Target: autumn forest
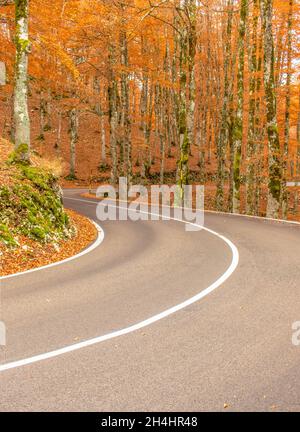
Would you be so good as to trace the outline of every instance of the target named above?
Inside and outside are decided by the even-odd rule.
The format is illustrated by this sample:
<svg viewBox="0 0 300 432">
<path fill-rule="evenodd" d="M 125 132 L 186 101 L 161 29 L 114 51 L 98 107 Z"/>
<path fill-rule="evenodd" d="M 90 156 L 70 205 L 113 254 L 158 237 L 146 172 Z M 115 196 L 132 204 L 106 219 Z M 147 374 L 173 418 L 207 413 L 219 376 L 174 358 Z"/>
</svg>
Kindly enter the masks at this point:
<svg viewBox="0 0 300 432">
<path fill-rule="evenodd" d="M 24 159 L 30 158 L 29 149 L 39 154 L 58 159 L 63 166 L 63 181 L 68 185 L 108 182 L 115 184 L 120 176 L 127 176 L 129 183 L 158 184 L 175 182 L 181 186 L 191 183 L 205 184 L 207 204 L 211 209 L 279 218 L 299 218 L 299 208 L 297 183 L 300 179 L 300 102 L 299 59 L 300 5 L 298 0 L 134 0 L 130 1 L 98 0 L 0 0 L 0 59 L 6 66 L 6 84 L 0 87 L 0 120 L 1 136 L 14 143 Z"/>
</svg>

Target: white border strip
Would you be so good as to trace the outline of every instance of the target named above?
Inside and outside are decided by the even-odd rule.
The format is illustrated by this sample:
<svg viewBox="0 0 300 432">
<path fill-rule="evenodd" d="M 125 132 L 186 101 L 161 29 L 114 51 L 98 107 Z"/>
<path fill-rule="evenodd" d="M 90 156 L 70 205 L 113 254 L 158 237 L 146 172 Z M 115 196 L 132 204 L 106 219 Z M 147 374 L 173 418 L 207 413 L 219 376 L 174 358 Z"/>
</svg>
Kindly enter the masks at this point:
<svg viewBox="0 0 300 432">
<path fill-rule="evenodd" d="M 300 225 L 300 222 L 284 219 L 278 219 L 267 217 L 238 213 L 234 212 L 234 213 L 223 211 L 218 211 L 214 210 L 204 209 L 203 212 L 205 213 L 209 213 L 223 215 L 229 216 L 242 217 L 251 219 L 255 219 L 268 222 L 273 222 L 289 224 Z M 85 202 L 91 201 L 89 202 L 96 203 L 105 202 L 104 200 L 100 199 L 96 201 L 92 201 L 92 198 L 88 199 Z M 150 204 L 146 202 L 142 204 L 145 204 L 151 206 L 151 202 Z M 75 200 L 75 198 L 71 198 L 66 197 L 67 199 L 71 199 Z M 170 207 L 170 209 L 174 209 L 174 207 Z M 161 208 L 165 205 L 160 205 Z M 87 190 L 85 189 L 78 189 L 81 190 Z M 70 190 L 74 191 L 74 188 Z M 110 201 L 110 198 L 106 200 Z M 122 202 L 128 202 L 122 200 Z M 177 207 L 181 209 L 183 208 L 181 207 Z M 83 194 L 80 195 L 83 196 Z"/>
<path fill-rule="evenodd" d="M 283 219 L 278 219 L 260 216 L 251 215 L 236 213 L 224 212 L 220 211 L 208 210 L 204 210 L 205 213 L 217 214 L 222 215 L 240 217 L 259 220 L 269 222 L 274 222 L 288 224 L 300 225 L 300 222 Z"/>
<path fill-rule="evenodd" d="M 237 267 L 239 262 L 239 253 L 237 248 L 229 239 L 206 227 L 200 227 L 203 229 L 213 235 L 224 241 L 231 250 L 232 254 L 232 262 L 224 274 L 208 287 L 199 293 L 183 302 L 162 312 L 128 327 L 97 337 L 90 339 L 71 345 L 31 357 L 0 365 L 0 372 L 1 372 L 31 364 L 41 361 L 46 360 L 97 344 L 121 336 L 128 334 L 141 329 L 169 316 L 204 298 L 225 282 L 233 273 Z M 81 201 L 92 204 L 99 203 L 95 201 L 72 198 L 67 198 L 71 200 Z M 175 220 L 179 222 L 196 226 L 198 225 L 183 220 L 167 217 L 170 220 Z"/>
<path fill-rule="evenodd" d="M 104 239 L 104 232 L 102 228 L 94 221 L 90 219 L 89 219 L 92 224 L 96 227 L 97 231 L 97 238 L 90 246 L 79 253 L 63 260 L 42 266 L 30 269 L 25 271 L 12 274 L 0 277 L 0 283 L 1 285 L 1 281 L 16 277 L 22 275 L 50 268 L 64 263 L 69 262 L 82 256 L 89 253 L 99 246 L 103 241 Z"/>
</svg>

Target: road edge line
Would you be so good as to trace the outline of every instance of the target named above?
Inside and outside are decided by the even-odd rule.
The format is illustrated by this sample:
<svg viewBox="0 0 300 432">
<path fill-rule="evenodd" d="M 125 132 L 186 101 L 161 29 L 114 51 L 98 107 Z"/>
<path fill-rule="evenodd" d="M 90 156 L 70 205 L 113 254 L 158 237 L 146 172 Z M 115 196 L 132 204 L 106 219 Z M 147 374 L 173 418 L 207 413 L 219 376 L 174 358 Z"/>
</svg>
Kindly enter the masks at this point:
<svg viewBox="0 0 300 432">
<path fill-rule="evenodd" d="M 151 317 L 119 330 L 114 331 L 101 336 L 96 337 L 41 354 L 0 365 L 0 372 L 2 372 L 42 361 L 47 360 L 94 345 L 121 336 L 128 334 L 141 329 L 161 320 L 199 301 L 211 293 L 224 283 L 235 271 L 239 263 L 239 253 L 237 247 L 226 237 L 210 229 L 203 226 L 201 228 L 225 242 L 232 252 L 232 260 L 230 265 L 224 273 L 214 282 L 202 291 L 186 300 Z M 196 225 L 194 223 L 170 217 L 166 219 L 178 221 L 185 224 Z M 93 204 L 90 200 L 86 200 L 73 198 L 69 198 L 70 200 L 83 201 Z M 99 203 L 94 201 L 94 205 Z M 151 212 L 148 212 L 151 216 Z"/>
<path fill-rule="evenodd" d="M 79 258 L 91 252 L 99 246 L 103 242 L 105 235 L 103 228 L 97 223 L 93 219 L 87 218 L 95 227 L 97 231 L 97 237 L 95 241 L 86 248 L 80 252 L 72 256 L 59 261 L 42 266 L 16 273 L 4 276 L 0 276 L 0 282 L 9 279 L 27 274 L 46 269 L 54 267 L 71 261 Z"/>
</svg>

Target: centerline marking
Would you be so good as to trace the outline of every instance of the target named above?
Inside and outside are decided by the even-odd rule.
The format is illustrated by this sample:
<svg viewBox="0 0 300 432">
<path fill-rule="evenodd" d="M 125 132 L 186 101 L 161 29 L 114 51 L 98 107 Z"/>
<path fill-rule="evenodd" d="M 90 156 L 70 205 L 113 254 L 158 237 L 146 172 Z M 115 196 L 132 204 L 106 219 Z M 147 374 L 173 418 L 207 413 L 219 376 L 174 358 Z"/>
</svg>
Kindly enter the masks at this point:
<svg viewBox="0 0 300 432">
<path fill-rule="evenodd" d="M 92 338 L 75 344 L 70 345 L 51 351 L 30 357 L 15 361 L 0 365 L 0 372 L 24 366 L 56 357 L 69 353 L 121 336 L 134 332 L 153 324 L 185 308 L 202 299 L 211 293 L 220 286 L 231 276 L 238 266 L 239 260 L 239 253 L 237 247 L 226 237 L 208 228 L 203 226 L 202 229 L 224 241 L 230 249 L 232 253 L 232 260 L 230 265 L 225 272 L 218 279 L 205 289 L 199 293 L 180 303 L 172 307 L 149 318 L 132 325 L 116 331 L 111 332 L 101 336 Z M 99 201 L 86 200 L 77 198 L 65 197 L 65 199 L 84 202 L 88 204 L 99 204 Z M 193 223 L 168 216 L 164 216 L 164 219 L 173 220 L 183 223 L 201 227 L 198 225 Z M 155 216 L 154 213 L 141 211 L 139 212 Z M 106 203 L 106 205 L 114 207 L 120 207 L 112 205 Z M 127 209 L 129 210 L 136 211 L 133 209 Z"/>
</svg>

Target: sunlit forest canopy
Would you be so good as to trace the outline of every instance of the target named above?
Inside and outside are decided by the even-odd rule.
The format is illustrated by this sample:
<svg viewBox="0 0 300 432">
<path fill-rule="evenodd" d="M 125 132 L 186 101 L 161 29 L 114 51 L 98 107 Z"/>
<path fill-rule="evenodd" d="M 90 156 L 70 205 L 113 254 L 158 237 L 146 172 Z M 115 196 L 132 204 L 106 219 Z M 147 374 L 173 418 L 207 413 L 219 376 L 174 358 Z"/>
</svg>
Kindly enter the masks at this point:
<svg viewBox="0 0 300 432">
<path fill-rule="evenodd" d="M 64 163 L 64 174 L 70 181 L 79 179 L 116 182 L 119 176 L 126 176 L 130 182 L 175 182 L 182 186 L 189 183 L 205 183 L 211 196 L 211 202 L 215 209 L 285 217 L 292 206 L 297 212 L 299 195 L 290 193 L 287 184 L 300 180 L 299 0 L 141 0 L 123 1 L 102 0 L 19 0 L 15 1 L 1 0 L 0 5 L 0 60 L 6 62 L 7 84 L 1 87 L 1 108 L 0 125 L 3 136 L 19 145 L 24 143 L 40 154 L 60 157 Z M 22 82 L 28 92 L 28 122 L 16 114 L 16 103 L 27 105 L 22 95 Z M 29 35 L 28 44 L 24 44 L 19 26 L 28 20 Z M 22 73 L 22 55 L 24 64 L 28 61 L 27 79 L 21 79 L 16 70 Z M 18 22 L 23 7 L 28 7 L 25 18 Z M 21 100 L 15 97 L 20 90 Z"/>
</svg>

